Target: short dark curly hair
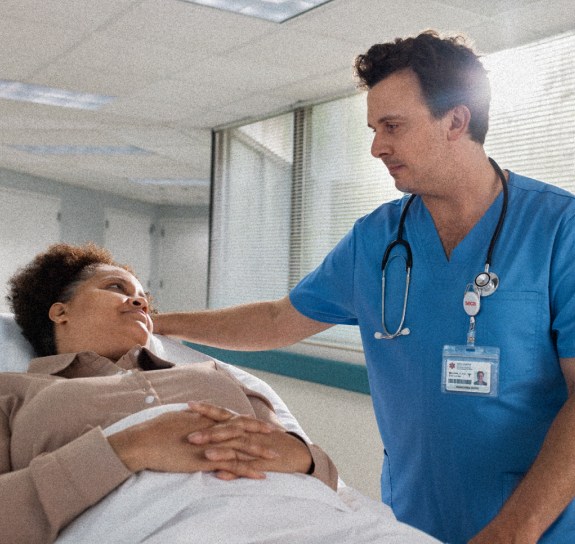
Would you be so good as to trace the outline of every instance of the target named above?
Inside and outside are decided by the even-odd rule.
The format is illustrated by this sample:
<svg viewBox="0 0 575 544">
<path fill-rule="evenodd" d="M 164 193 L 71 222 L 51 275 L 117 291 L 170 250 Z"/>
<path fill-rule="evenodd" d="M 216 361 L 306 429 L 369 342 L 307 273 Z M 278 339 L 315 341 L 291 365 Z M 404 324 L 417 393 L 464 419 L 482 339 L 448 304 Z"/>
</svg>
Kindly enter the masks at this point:
<svg viewBox="0 0 575 544">
<path fill-rule="evenodd" d="M 449 110 L 458 105 L 466 105 L 471 113 L 469 129 L 471 138 L 478 143 L 484 143 L 488 128 L 491 94 L 487 71 L 481 62 L 479 57 L 466 43 L 464 36 L 442 37 L 436 32 L 429 30 L 415 37 L 399 38 L 392 42 L 373 45 L 365 54 L 358 55 L 355 60 L 355 72 L 358 78 L 360 87 L 371 89 L 378 83 L 393 73 L 405 69 L 411 69 L 417 76 L 426 102 L 433 116 L 437 118 L 443 117 Z"/>
<path fill-rule="evenodd" d="M 49 316 L 50 307 L 56 302 L 66 302 L 71 299 L 78 284 L 91 276 L 99 265 L 110 265 L 122 268 L 133 274 L 133 270 L 129 266 L 118 264 L 108 250 L 91 243 L 79 246 L 61 243 L 52 245 L 44 252 L 39 254 L 27 265 L 19 269 L 8 281 L 9 291 L 7 298 L 12 311 L 24 337 L 31 343 L 38 356 L 52 355 L 57 352 L 54 335 L 54 325 Z"/>
</svg>

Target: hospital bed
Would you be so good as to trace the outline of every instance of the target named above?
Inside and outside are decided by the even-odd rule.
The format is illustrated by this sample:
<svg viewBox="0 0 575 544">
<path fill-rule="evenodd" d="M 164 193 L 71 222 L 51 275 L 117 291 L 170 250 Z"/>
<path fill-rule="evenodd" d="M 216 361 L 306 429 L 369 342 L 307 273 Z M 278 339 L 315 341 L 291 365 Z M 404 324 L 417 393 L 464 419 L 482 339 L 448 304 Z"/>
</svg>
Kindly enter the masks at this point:
<svg viewBox="0 0 575 544">
<path fill-rule="evenodd" d="M 86 511 L 61 532 L 57 544 L 85 544 L 99 542 L 126 544 L 149 543 L 254 544 L 291 543 L 370 544 L 432 544 L 438 541 L 396 520 L 390 508 L 363 495 L 340 480 L 336 493 L 316 479 L 306 475 L 268 473 L 265 480 L 240 479 L 232 481 L 222 481 L 208 473 L 178 474 L 143 471 L 133 476 L 97 504 Z M 0 372 L 25 372 L 30 359 L 34 357 L 32 347 L 23 337 L 11 314 L 0 314 Z M 283 425 L 308 440 L 307 436 L 284 402 L 268 384 L 244 370 L 218 361 L 249 388 L 261 393 L 269 399 Z M 193 364 L 211 358 L 170 338 L 154 335 L 151 348 L 156 354 L 178 364 Z M 181 409 L 186 405 L 168 405 L 148 409 L 131 415 L 103 431 L 108 435 L 165 411 Z"/>
</svg>

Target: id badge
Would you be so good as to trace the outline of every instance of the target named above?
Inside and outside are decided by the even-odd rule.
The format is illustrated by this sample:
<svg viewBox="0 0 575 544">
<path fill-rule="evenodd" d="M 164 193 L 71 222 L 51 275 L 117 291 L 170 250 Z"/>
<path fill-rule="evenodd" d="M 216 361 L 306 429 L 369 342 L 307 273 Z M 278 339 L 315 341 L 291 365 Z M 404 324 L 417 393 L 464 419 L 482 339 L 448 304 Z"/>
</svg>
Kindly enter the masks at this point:
<svg viewBox="0 0 575 544">
<path fill-rule="evenodd" d="M 498 387 L 500 352 L 499 348 L 495 347 L 460 345 L 447 345 L 443 347 L 442 370 L 442 382 L 441 389 L 444 394 L 461 394 L 497 397 L 498 393 Z"/>
</svg>

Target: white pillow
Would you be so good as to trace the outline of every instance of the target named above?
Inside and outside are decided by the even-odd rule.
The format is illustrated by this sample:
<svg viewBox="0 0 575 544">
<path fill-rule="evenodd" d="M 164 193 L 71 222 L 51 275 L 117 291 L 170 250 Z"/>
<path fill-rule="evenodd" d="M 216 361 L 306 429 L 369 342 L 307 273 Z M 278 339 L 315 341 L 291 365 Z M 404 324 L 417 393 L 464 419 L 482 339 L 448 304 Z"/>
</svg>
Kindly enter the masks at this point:
<svg viewBox="0 0 575 544">
<path fill-rule="evenodd" d="M 31 345 L 23 336 L 20 328 L 15 321 L 13 314 L 7 313 L 0 313 L 0 372 L 26 372 L 29 365 L 30 360 L 36 356 Z M 158 335 L 154 335 L 151 342 L 150 349 L 157 355 L 178 364 L 210 360 L 208 356 L 185 346 L 181 343 L 169 338 Z"/>
<path fill-rule="evenodd" d="M 0 313 L 0 372 L 25 372 L 28 367 L 30 359 L 34 358 L 35 354 L 31 345 L 23 336 L 19 327 L 16 323 L 12 314 L 4 313 Z"/>
<path fill-rule="evenodd" d="M 0 313 L 0 372 L 26 372 L 31 359 L 36 356 L 31 345 L 23 336 L 19 327 L 16 323 L 13 314 L 5 313 Z M 306 435 L 279 395 L 265 382 L 259 378 L 239 368 L 217 360 L 217 362 L 223 366 L 242 383 L 247 387 L 263 395 L 270 400 L 278 417 L 287 430 L 296 432 L 307 439 Z M 153 335 L 150 348 L 156 355 L 177 364 L 187 364 L 216 359 L 190 348 L 175 340 L 161 335 Z"/>
</svg>

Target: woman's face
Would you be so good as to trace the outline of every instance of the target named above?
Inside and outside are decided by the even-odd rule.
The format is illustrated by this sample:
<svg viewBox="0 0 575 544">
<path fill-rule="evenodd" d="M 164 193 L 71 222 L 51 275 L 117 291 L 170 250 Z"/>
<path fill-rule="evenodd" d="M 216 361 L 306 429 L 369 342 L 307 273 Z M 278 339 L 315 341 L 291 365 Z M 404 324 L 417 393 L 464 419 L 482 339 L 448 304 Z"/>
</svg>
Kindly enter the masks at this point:
<svg viewBox="0 0 575 544">
<path fill-rule="evenodd" d="M 72 298 L 67 302 L 57 302 L 50 308 L 50 317 L 55 324 L 56 345 L 58 353 L 93 351 L 114 360 L 118 359 L 135 345 L 148 346 L 153 328 L 152 320 L 149 315 L 149 304 L 143 288 L 137 279 L 128 271 L 114 266 L 101 264 L 97 266 L 93 274 L 75 288 Z"/>
</svg>

